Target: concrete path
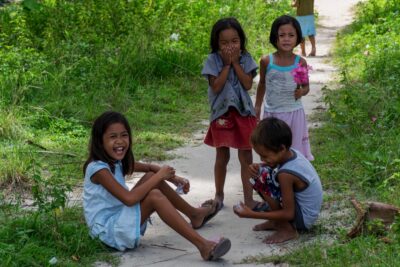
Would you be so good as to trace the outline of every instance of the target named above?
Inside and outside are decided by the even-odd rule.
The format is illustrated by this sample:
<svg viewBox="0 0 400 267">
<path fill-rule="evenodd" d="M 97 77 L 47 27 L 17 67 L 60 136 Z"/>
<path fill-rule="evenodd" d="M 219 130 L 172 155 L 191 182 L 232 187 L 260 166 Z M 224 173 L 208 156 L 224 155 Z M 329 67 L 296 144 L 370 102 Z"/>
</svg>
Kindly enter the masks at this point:
<svg viewBox="0 0 400 267">
<path fill-rule="evenodd" d="M 231 159 L 229 164 L 225 188 L 225 206 L 216 217 L 203 228 L 199 230 L 200 234 L 208 238 L 223 236 L 230 238 L 232 242 L 232 247 L 222 260 L 215 262 L 204 262 L 201 258 L 195 247 L 164 224 L 157 215 L 153 215 L 153 225 L 148 228 L 139 248 L 129 252 L 119 253 L 121 260 L 120 267 L 135 266 L 157 266 L 168 267 L 189 266 L 193 267 L 200 266 L 256 266 L 252 264 L 240 264 L 245 258 L 262 254 L 269 255 L 286 252 L 306 242 L 312 242 L 317 236 L 303 235 L 297 240 L 281 245 L 266 245 L 261 242 L 265 235 L 272 232 L 253 232 L 251 229 L 254 224 L 261 222 L 253 219 L 240 219 L 232 212 L 232 206 L 242 200 L 242 188 L 240 174 L 240 166 L 235 150 L 231 150 Z M 358 0 L 317 0 L 315 5 L 319 15 L 319 24 L 317 30 L 317 57 L 307 58 L 308 63 L 313 66 L 314 70 L 311 74 L 311 93 L 303 99 L 307 115 L 324 108 L 320 101 L 321 93 L 320 89 L 335 75 L 335 68 L 330 65 L 330 55 L 329 51 L 339 29 L 351 21 L 351 8 Z M 173 166 L 179 174 L 189 179 L 191 183 L 191 192 L 183 197 L 195 206 L 199 205 L 205 200 L 213 197 L 214 191 L 213 167 L 215 155 L 215 150 L 201 143 L 205 131 L 194 135 L 194 142 L 173 152 L 179 157 L 173 160 L 161 163 Z M 253 160 L 258 161 L 256 154 Z M 274 266 L 271 264 L 263 266 Z"/>
</svg>

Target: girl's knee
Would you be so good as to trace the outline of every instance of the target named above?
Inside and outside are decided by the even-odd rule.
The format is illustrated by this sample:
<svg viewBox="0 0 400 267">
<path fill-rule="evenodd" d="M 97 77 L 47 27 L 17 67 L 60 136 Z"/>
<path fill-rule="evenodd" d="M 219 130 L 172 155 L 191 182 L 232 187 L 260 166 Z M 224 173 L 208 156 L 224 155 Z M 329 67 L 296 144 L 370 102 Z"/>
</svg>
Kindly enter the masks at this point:
<svg viewBox="0 0 400 267">
<path fill-rule="evenodd" d="M 156 203 L 157 202 L 161 201 L 165 201 L 166 198 L 164 194 L 158 189 L 152 189 L 146 196 L 143 201 L 148 202 Z"/>
<path fill-rule="evenodd" d="M 239 160 L 241 164 L 251 164 L 252 162 L 252 151 L 250 150 L 239 150 L 238 153 Z"/>
<path fill-rule="evenodd" d="M 216 164 L 220 164 L 227 165 L 230 159 L 230 154 L 228 153 L 218 153 L 216 159 Z"/>
</svg>

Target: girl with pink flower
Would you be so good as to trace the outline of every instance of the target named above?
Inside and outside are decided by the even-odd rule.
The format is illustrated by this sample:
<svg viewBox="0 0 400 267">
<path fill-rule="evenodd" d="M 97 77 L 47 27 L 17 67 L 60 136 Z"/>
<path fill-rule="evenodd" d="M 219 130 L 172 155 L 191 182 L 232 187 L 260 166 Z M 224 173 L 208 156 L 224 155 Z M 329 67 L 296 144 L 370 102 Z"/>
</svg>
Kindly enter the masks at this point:
<svg viewBox="0 0 400 267">
<path fill-rule="evenodd" d="M 271 54 L 263 56 L 260 61 L 260 80 L 257 89 L 255 108 L 257 118 L 260 118 L 262 105 L 264 102 L 263 118 L 272 117 L 278 118 L 286 122 L 290 127 L 292 131 L 292 147 L 300 152 L 309 160 L 315 159 L 311 153 L 306 117 L 302 103 L 301 98 L 309 93 L 309 86 L 308 73 L 309 67 L 305 59 L 293 53 L 293 49 L 301 43 L 302 39 L 300 24 L 296 19 L 287 15 L 278 18 L 273 22 L 269 38 L 271 44 L 278 50 Z"/>
</svg>

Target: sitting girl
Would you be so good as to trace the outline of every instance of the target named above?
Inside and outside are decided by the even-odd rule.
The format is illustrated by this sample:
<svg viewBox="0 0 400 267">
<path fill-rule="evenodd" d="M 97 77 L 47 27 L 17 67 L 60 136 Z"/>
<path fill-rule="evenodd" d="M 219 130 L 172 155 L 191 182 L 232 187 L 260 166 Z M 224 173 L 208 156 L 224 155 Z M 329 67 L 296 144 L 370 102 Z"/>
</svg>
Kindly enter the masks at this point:
<svg viewBox="0 0 400 267">
<path fill-rule="evenodd" d="M 149 216 L 155 211 L 161 219 L 182 236 L 196 246 L 204 260 L 216 260 L 228 252 L 231 246 L 230 240 L 222 237 L 217 243 L 207 240 L 198 234 L 193 228 L 197 229 L 201 227 L 215 214 L 216 206 L 195 208 L 190 205 L 169 186 L 166 181 L 172 182 L 176 184 L 183 183 L 185 192 L 189 191 L 189 181 L 175 175 L 175 170 L 168 166 L 160 167 L 156 165 L 135 162 L 131 148 L 132 139 L 130 127 L 125 117 L 119 113 L 110 111 L 104 113 L 95 120 L 92 130 L 89 148 L 89 156 L 83 168 L 85 176 L 84 184 L 83 203 L 85 218 L 90 230 L 91 237 L 96 237 L 109 246 L 122 251 L 126 249 L 135 248 L 139 245 L 140 235 L 144 234 Z M 124 177 L 135 171 L 146 173 L 130 191 L 126 185 Z M 178 210 L 189 218 L 191 225 L 181 216 Z"/>
<path fill-rule="evenodd" d="M 251 138 L 251 142 L 254 149 L 260 157 L 263 162 L 262 164 L 251 164 L 249 167 L 251 175 L 258 178 L 253 180 L 254 187 L 268 204 L 271 210 L 264 212 L 256 212 L 241 203 L 234 207 L 234 212 L 240 217 L 262 219 L 268 220 L 265 222 L 257 225 L 252 229 L 256 231 L 267 230 L 277 230 L 274 234 L 265 238 L 264 242 L 268 244 L 283 242 L 297 237 L 297 230 L 306 230 L 310 229 L 317 219 L 321 208 L 323 192 L 319 176 L 309 161 L 298 151 L 291 148 L 292 134 L 288 125 L 283 121 L 274 117 L 270 117 L 261 121 L 253 132 Z"/>
</svg>

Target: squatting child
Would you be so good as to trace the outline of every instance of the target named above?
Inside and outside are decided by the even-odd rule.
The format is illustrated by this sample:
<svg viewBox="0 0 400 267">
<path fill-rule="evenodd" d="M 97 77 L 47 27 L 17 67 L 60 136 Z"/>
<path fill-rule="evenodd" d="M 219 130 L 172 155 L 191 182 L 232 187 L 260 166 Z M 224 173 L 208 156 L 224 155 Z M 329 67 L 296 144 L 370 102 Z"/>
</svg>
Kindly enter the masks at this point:
<svg viewBox="0 0 400 267">
<path fill-rule="evenodd" d="M 251 136 L 251 142 L 254 149 L 260 157 L 262 163 L 256 164 L 251 164 L 249 167 L 252 177 L 255 177 L 255 188 L 268 204 L 270 208 L 270 211 L 260 212 L 253 211 L 241 203 L 234 207 L 234 211 L 239 217 L 261 219 L 268 220 L 253 227 L 253 231 L 276 230 L 275 234 L 265 237 L 264 242 L 268 244 L 283 242 L 297 237 L 298 231 L 309 230 L 318 218 L 321 209 L 323 193 L 320 179 L 316 171 L 309 161 L 298 151 L 291 147 L 292 135 L 289 126 L 283 121 L 277 118 L 270 117 L 262 120 L 254 131 Z"/>
</svg>

